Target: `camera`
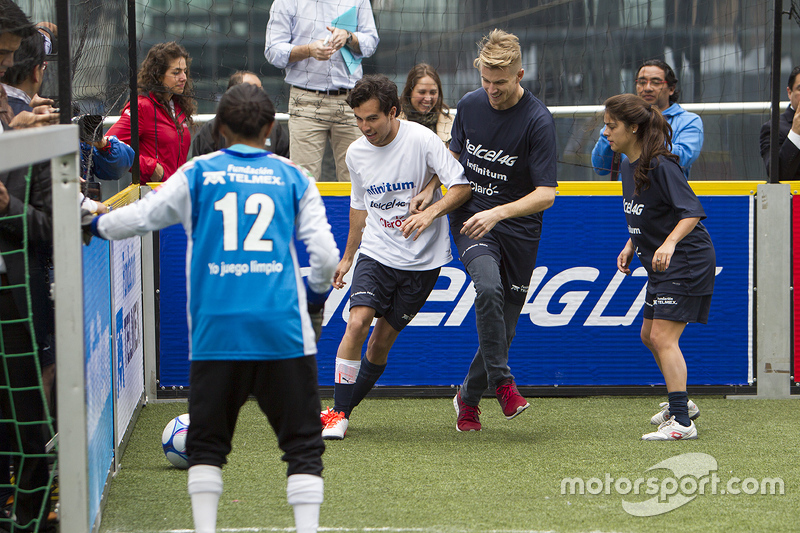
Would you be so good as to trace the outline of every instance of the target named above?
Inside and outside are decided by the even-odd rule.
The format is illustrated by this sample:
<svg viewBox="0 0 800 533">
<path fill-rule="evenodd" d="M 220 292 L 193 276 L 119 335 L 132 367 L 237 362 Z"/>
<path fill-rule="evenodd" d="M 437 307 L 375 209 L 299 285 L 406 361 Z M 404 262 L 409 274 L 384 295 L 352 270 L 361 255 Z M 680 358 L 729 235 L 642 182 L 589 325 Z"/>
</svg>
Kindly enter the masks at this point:
<svg viewBox="0 0 800 533">
<path fill-rule="evenodd" d="M 79 127 L 80 135 L 80 141 L 90 143 L 100 142 L 103 138 L 103 119 L 102 115 L 90 114 L 81 114 L 72 119 L 73 124 L 77 124 Z"/>
<path fill-rule="evenodd" d="M 102 201 L 101 187 L 101 183 L 93 181 L 87 181 L 81 183 L 81 192 L 88 198 L 95 201 Z"/>
</svg>

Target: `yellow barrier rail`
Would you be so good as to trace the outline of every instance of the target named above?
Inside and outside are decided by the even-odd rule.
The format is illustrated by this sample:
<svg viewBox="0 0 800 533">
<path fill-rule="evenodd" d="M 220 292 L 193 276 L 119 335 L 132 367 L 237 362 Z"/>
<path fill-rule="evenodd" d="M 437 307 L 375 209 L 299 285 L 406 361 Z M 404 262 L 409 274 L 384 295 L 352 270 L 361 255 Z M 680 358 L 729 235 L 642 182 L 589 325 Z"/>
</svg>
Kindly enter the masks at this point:
<svg viewBox="0 0 800 533">
<path fill-rule="evenodd" d="M 758 185 L 766 183 L 765 181 L 689 181 L 690 185 L 697 195 L 710 196 L 754 195 Z M 558 195 L 563 196 L 621 196 L 622 192 L 621 182 L 601 181 L 569 181 L 560 183 L 556 190 Z M 318 182 L 318 188 L 323 196 L 350 196 L 350 184 L 337 182 Z M 800 194 L 800 181 L 784 182 L 790 184 L 792 194 Z"/>
<path fill-rule="evenodd" d="M 689 181 L 690 185 L 696 194 L 702 196 L 721 196 L 754 195 L 759 184 L 765 184 L 766 181 L 751 181 Z M 560 183 L 556 190 L 558 196 L 621 196 L 622 192 L 621 181 L 567 181 Z M 323 196 L 349 196 L 351 188 L 348 182 L 318 182 L 317 186 Z M 132 185 L 105 202 L 108 206 L 117 207 L 136 201 L 139 197 L 137 185 Z M 789 184 L 793 195 L 800 194 L 800 181 L 790 181 L 785 183 Z M 160 183 L 147 184 L 153 188 L 159 187 Z"/>
<path fill-rule="evenodd" d="M 132 184 L 127 187 L 115 195 L 103 202 L 106 205 L 111 208 L 118 208 L 132 203 L 136 201 L 140 198 L 139 185 Z"/>
</svg>

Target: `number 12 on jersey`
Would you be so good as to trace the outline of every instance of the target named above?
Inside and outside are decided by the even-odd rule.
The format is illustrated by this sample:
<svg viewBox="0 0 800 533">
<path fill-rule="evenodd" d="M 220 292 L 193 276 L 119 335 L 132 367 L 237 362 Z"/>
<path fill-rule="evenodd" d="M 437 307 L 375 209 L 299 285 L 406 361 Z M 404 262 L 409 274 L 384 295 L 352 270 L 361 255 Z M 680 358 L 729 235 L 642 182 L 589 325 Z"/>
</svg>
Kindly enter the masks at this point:
<svg viewBox="0 0 800 533">
<path fill-rule="evenodd" d="M 268 195 L 261 193 L 255 193 L 246 198 L 244 208 L 244 215 L 257 215 L 243 243 L 243 251 L 255 251 L 272 252 L 274 242 L 270 239 L 262 239 L 274 217 L 275 207 L 273 199 Z M 238 193 L 229 191 L 224 197 L 214 203 L 215 210 L 222 212 L 223 222 L 223 250 L 228 251 L 238 251 L 239 238 L 238 233 Z"/>
</svg>

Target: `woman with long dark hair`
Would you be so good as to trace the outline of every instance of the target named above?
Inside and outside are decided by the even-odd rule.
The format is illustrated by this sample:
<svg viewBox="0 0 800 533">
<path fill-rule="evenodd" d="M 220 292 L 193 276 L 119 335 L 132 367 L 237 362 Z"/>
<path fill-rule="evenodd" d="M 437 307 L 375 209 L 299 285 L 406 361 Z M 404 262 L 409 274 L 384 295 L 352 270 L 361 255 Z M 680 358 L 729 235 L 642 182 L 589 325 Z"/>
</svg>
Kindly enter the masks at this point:
<svg viewBox="0 0 800 533">
<path fill-rule="evenodd" d="M 713 290 L 716 265 L 714 248 L 708 232 L 700 221 L 706 217 L 703 207 L 686 180 L 675 156 L 671 152 L 671 128 L 657 107 L 634 95 L 625 94 L 612 97 L 605 101 L 605 135 L 613 151 L 628 156 L 621 166 L 623 193 L 623 206 L 630 238 L 616 260 L 618 269 L 629 276 L 632 257 L 637 255 L 648 275 L 641 339 L 653 355 L 664 377 L 668 393 L 668 402 L 661 404 L 661 411 L 651 418 L 651 423 L 659 426 L 657 431 L 643 435 L 642 440 L 684 440 L 697 438 L 697 430 L 693 420 L 699 416 L 699 408 L 687 398 L 687 367 L 678 342 L 688 322 L 707 323 Z"/>
<path fill-rule="evenodd" d="M 425 63 L 421 63 L 416 65 L 409 71 L 404 89 L 400 96 L 401 106 L 401 112 L 398 118 L 420 123 L 435 132 L 445 144 L 449 147 L 453 117 L 449 112 L 449 108 L 444 102 L 442 96 L 442 85 L 439 75 L 431 65 Z"/>
<path fill-rule="evenodd" d="M 190 128 L 192 124 L 192 116 L 196 111 L 196 104 L 192 97 L 192 83 L 189 71 L 191 60 L 185 48 L 174 42 L 155 44 L 149 51 L 138 72 L 138 107 L 140 166 L 140 182 L 165 181 L 186 161 L 191 141 Z M 131 139 L 130 116 L 130 102 L 123 109 L 119 121 L 111 127 L 108 133 L 129 144 Z"/>
</svg>

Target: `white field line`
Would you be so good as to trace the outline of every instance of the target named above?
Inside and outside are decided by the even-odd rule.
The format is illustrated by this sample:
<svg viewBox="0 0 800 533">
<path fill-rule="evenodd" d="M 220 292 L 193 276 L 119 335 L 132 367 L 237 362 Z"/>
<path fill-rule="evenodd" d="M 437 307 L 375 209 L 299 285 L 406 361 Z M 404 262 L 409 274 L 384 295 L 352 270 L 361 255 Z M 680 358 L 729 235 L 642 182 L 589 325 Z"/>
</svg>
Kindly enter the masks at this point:
<svg viewBox="0 0 800 533">
<path fill-rule="evenodd" d="M 364 527 L 360 528 L 338 527 L 319 527 L 318 532 L 347 533 L 370 533 L 375 532 L 398 533 L 439 533 L 444 531 L 450 533 L 470 533 L 469 529 L 456 529 L 437 527 Z M 296 530 L 292 527 L 253 527 L 227 528 L 217 528 L 217 533 L 270 533 L 283 532 L 290 533 Z M 491 529 L 483 533 L 555 533 L 551 530 L 547 531 L 528 529 Z M 195 529 L 165 529 L 167 530 L 151 531 L 147 533 L 194 533 Z M 143 533 L 139 531 L 130 531 L 117 529 L 112 533 Z M 594 531 L 590 533 L 603 533 Z"/>
<path fill-rule="evenodd" d="M 455 529 L 446 527 L 414 528 L 400 528 L 386 527 L 343 528 L 325 527 L 319 527 L 318 532 L 347 533 L 368 533 L 375 532 L 398 533 L 439 533 L 443 532 L 452 533 L 469 533 L 470 530 Z M 295 531 L 295 528 L 257 527 L 250 527 L 246 528 L 217 528 L 217 532 L 222 533 L 266 533 L 283 532 L 290 533 Z M 484 533 L 555 533 L 551 530 L 546 531 L 540 530 L 506 530 L 497 529 L 493 530 L 484 531 Z M 167 530 L 153 531 L 148 533 L 194 533 L 195 529 L 171 529 Z M 113 533 L 143 533 L 138 532 L 123 530 L 114 530 Z M 594 531 L 590 533 L 601 533 L 603 532 Z"/>
</svg>

